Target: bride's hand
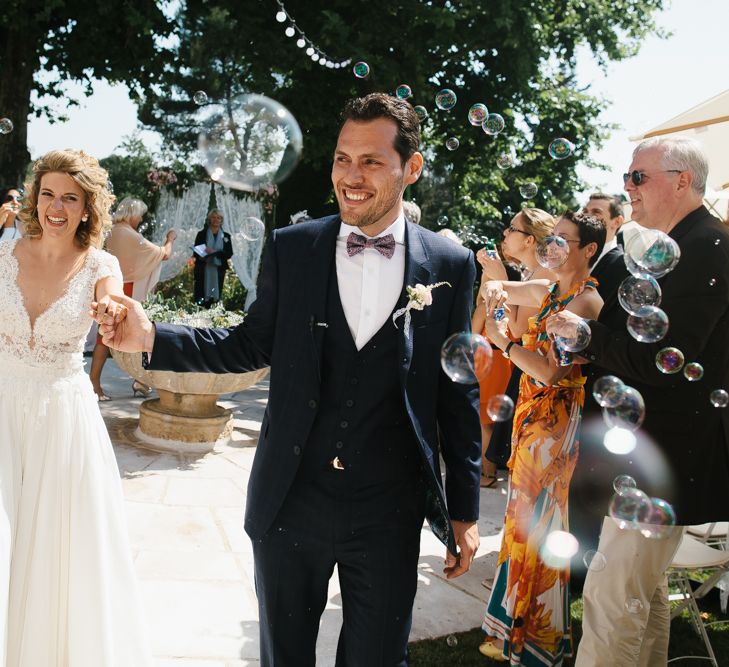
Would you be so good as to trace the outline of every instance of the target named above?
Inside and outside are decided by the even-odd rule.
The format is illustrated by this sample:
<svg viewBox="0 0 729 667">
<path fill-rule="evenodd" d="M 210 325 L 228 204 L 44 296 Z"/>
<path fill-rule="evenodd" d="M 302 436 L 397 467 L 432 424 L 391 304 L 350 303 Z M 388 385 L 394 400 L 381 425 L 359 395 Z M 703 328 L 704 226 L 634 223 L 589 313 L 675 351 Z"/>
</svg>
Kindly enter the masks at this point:
<svg viewBox="0 0 729 667">
<path fill-rule="evenodd" d="M 126 352 L 151 352 L 154 344 L 155 333 L 154 326 L 147 317 L 140 303 L 124 295 L 110 295 L 113 304 L 124 308 L 123 314 L 118 319 L 105 311 L 101 316 L 99 331 L 102 336 L 102 341 L 105 345 L 114 349 Z M 92 304 L 92 309 L 99 311 L 101 306 L 101 302 Z"/>
</svg>

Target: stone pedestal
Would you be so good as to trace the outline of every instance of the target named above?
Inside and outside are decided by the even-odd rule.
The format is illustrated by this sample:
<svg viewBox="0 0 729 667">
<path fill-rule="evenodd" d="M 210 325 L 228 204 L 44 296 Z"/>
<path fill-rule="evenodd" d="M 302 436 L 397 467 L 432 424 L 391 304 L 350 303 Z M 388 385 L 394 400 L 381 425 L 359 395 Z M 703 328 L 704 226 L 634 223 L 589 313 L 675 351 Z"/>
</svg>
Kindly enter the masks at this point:
<svg viewBox="0 0 729 667">
<path fill-rule="evenodd" d="M 140 407 L 139 427 L 135 435 L 152 449 L 190 453 L 204 453 L 213 449 L 216 444 L 229 442 L 233 428 L 231 411 L 216 404 L 219 395 L 243 390 L 252 386 L 266 376 L 268 369 L 238 374 L 180 373 L 168 371 L 148 371 L 141 366 L 141 354 L 122 353 L 112 350 L 113 357 L 119 366 L 137 380 L 158 389 L 159 398 L 145 400 Z"/>
</svg>

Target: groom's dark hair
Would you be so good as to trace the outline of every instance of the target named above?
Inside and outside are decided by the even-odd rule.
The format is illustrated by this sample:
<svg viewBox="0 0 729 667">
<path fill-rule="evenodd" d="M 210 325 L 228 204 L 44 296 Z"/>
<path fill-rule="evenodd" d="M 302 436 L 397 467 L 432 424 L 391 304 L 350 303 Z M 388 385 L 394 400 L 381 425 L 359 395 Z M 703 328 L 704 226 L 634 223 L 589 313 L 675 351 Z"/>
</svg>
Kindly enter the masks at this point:
<svg viewBox="0 0 729 667">
<path fill-rule="evenodd" d="M 354 98 L 347 101 L 341 115 L 342 126 L 348 121 L 365 122 L 383 118 L 391 119 L 397 126 L 397 133 L 394 144 L 394 148 L 400 156 L 402 165 L 406 163 L 419 148 L 420 142 L 420 122 L 412 107 L 408 102 L 384 93 L 372 93 L 362 97 Z"/>
</svg>

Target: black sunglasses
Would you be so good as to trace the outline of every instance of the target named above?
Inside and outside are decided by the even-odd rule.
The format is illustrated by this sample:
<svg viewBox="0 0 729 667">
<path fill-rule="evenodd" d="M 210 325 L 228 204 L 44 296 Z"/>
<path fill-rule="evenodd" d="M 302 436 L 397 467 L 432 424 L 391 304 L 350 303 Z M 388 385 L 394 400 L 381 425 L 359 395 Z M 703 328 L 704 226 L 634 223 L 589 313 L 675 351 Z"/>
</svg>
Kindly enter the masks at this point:
<svg viewBox="0 0 729 667">
<path fill-rule="evenodd" d="M 532 234 L 528 232 L 519 229 L 510 224 L 504 229 L 503 234 L 506 235 L 512 232 L 518 232 L 525 235 L 530 236 L 532 236 Z"/>
<path fill-rule="evenodd" d="M 21 201 L 21 196 L 19 195 L 12 195 L 8 194 L 5 198 L 5 202 L 16 201 Z"/>
<path fill-rule="evenodd" d="M 629 178 L 635 186 L 639 186 L 643 184 L 645 179 L 648 174 L 644 172 L 637 170 L 627 173 L 623 173 L 623 180 L 625 185 L 628 182 Z M 659 172 L 653 172 L 656 173 L 682 173 L 682 170 L 671 169 L 673 170 L 662 170 Z"/>
</svg>

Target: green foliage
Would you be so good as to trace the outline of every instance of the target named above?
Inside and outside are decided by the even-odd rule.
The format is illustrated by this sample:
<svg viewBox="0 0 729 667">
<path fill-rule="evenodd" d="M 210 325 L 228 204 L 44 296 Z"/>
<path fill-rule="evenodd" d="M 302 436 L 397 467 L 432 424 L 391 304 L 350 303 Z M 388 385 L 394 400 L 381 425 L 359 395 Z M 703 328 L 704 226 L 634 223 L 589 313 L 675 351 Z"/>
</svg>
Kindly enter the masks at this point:
<svg viewBox="0 0 729 667">
<path fill-rule="evenodd" d="M 226 310 L 223 304 L 219 303 L 208 309 L 197 307 L 187 309 L 179 307 L 174 299 L 165 299 L 157 292 L 144 302 L 143 307 L 148 317 L 154 322 L 178 324 L 199 327 L 231 327 L 236 326 L 244 320 L 244 314 Z"/>
<path fill-rule="evenodd" d="M 192 265 L 188 264 L 176 277 L 158 284 L 154 295 L 175 310 L 182 310 L 192 313 L 197 312 L 201 309 L 194 301 L 194 282 Z M 238 278 L 232 267 L 226 274 L 221 297 L 221 302 L 226 311 L 244 313 L 247 291 Z"/>
<path fill-rule="evenodd" d="M 425 226 L 433 226 L 440 215 L 447 214 L 455 230 L 471 227 L 479 233 L 493 232 L 501 223 L 504 209 L 518 210 L 522 203 L 517 186 L 531 180 L 541 189 L 531 204 L 557 212 L 573 203 L 574 193 L 585 188 L 575 175 L 575 165 L 604 140 L 608 129 L 596 120 L 606 103 L 575 87 L 576 49 L 590 50 L 602 63 L 632 55 L 648 33 L 657 31 L 652 16 L 666 4 L 662 0 L 493 0 L 485 5 L 479 1 L 372 0 L 364 6 L 341 0 L 322 2 L 286 1 L 286 8 L 302 30 L 334 59 L 364 60 L 372 66 L 368 79 L 356 79 L 349 68 L 331 70 L 315 63 L 283 33 L 285 25 L 274 21 L 276 7 L 251 0 L 222 0 L 213 6 L 201 0 L 191 0 L 181 5 L 175 19 L 179 41 L 174 54 L 180 66 L 166 70 L 154 91 L 149 91 L 140 108 L 141 121 L 162 132 L 167 142 L 183 155 L 193 155 L 196 134 L 193 92 L 203 89 L 214 102 L 247 91 L 272 96 L 291 110 L 304 131 L 303 163 L 281 187 L 277 225 L 286 224 L 291 213 L 306 208 L 313 216 L 332 212 L 329 173 L 341 109 L 346 98 L 374 91 L 394 91 L 399 84 L 408 83 L 415 93 L 410 102 L 428 107 L 429 117 L 423 124 L 423 148 L 428 164 L 427 176 L 407 194 L 422 204 Z M 495 139 L 467 123 L 466 112 L 477 101 L 505 117 L 506 130 Z M 559 135 L 578 144 L 575 157 L 559 162 L 547 157 L 546 146 Z M 432 100 L 442 86 L 456 90 L 459 102 L 451 112 L 437 111 Z M 504 173 L 494 167 L 497 155 L 508 148 L 516 150 L 518 165 Z M 446 137 L 457 136 L 462 144 L 454 153 L 444 149 Z"/>
</svg>

